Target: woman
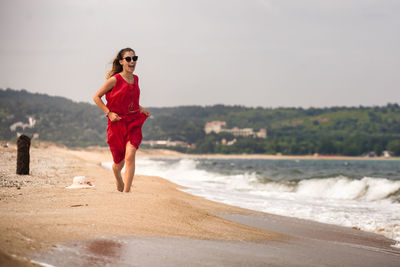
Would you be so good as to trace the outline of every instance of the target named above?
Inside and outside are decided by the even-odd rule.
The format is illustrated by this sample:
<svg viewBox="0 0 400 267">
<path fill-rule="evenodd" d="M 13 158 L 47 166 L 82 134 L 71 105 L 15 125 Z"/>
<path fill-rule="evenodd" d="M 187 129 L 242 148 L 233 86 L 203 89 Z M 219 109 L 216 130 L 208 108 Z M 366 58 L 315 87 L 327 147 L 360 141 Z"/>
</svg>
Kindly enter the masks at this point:
<svg viewBox="0 0 400 267">
<path fill-rule="evenodd" d="M 112 68 L 106 75 L 107 80 L 101 88 L 95 94 L 93 100 L 101 110 L 108 116 L 107 139 L 113 158 L 114 163 L 112 168 L 116 179 L 116 183 L 118 191 L 125 192 L 129 192 L 132 184 L 135 170 L 135 154 L 142 140 L 142 126 L 145 120 L 150 116 L 150 112 L 139 105 L 139 100 L 140 90 L 138 84 L 138 76 L 133 74 L 136 64 L 138 58 L 132 48 L 125 48 L 120 50 L 113 62 Z M 126 162 L 124 178 L 122 180 L 121 170 Z M 107 104 L 105 105 L 101 98 L 106 95 Z"/>
</svg>

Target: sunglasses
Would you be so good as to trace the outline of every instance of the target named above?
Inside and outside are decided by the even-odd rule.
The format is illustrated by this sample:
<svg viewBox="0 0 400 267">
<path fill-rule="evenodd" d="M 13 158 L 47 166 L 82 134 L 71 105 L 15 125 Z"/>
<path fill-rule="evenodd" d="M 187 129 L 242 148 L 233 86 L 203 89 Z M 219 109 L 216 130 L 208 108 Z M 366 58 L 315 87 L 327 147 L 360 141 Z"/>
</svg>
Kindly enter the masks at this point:
<svg viewBox="0 0 400 267">
<path fill-rule="evenodd" d="M 131 57 L 125 57 L 124 59 L 128 62 L 130 62 L 132 60 L 133 61 L 137 61 L 138 57 L 139 56 L 135 56 Z"/>
</svg>

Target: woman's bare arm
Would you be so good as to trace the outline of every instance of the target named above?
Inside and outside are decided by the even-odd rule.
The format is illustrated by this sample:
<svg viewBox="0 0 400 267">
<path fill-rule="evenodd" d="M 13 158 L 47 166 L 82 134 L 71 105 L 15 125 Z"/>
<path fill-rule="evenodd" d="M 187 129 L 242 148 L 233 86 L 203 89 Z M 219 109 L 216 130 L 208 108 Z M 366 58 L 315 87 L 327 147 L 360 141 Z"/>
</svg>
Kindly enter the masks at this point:
<svg viewBox="0 0 400 267">
<path fill-rule="evenodd" d="M 103 85 L 95 94 L 93 98 L 93 99 L 96 104 L 104 113 L 108 115 L 111 121 L 120 120 L 120 117 L 115 113 L 109 110 L 102 100 L 103 95 L 105 94 L 114 87 L 116 83 L 116 78 L 114 77 L 110 77 Z"/>
</svg>

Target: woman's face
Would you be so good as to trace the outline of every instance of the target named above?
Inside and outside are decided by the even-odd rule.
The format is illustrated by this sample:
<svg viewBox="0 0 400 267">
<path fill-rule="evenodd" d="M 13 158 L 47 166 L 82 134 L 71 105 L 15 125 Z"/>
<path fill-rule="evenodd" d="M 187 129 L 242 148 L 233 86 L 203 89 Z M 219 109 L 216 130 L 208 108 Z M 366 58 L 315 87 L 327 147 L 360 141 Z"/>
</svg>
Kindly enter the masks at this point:
<svg viewBox="0 0 400 267">
<path fill-rule="evenodd" d="M 119 61 L 123 68 L 123 70 L 131 73 L 135 70 L 136 62 L 137 61 L 133 61 L 132 58 L 134 56 L 136 56 L 134 52 L 130 51 L 126 52 L 125 52 L 122 57 L 123 59 Z M 126 59 L 127 57 L 131 59 Z M 130 62 L 127 61 L 130 60 Z"/>
</svg>

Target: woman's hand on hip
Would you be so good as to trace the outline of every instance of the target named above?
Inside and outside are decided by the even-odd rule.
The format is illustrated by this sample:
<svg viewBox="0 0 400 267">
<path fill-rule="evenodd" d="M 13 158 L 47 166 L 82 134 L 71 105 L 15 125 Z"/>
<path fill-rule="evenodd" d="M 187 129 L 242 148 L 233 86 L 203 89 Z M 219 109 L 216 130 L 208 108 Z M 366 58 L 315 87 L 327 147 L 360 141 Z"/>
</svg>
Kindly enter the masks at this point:
<svg viewBox="0 0 400 267">
<path fill-rule="evenodd" d="M 118 114 L 113 112 L 109 112 L 108 117 L 112 122 L 113 122 L 121 120 L 121 119 Z"/>
<path fill-rule="evenodd" d="M 150 112 L 147 110 L 143 108 L 142 109 L 141 107 L 140 112 L 144 114 L 148 117 L 150 116 Z"/>
</svg>

